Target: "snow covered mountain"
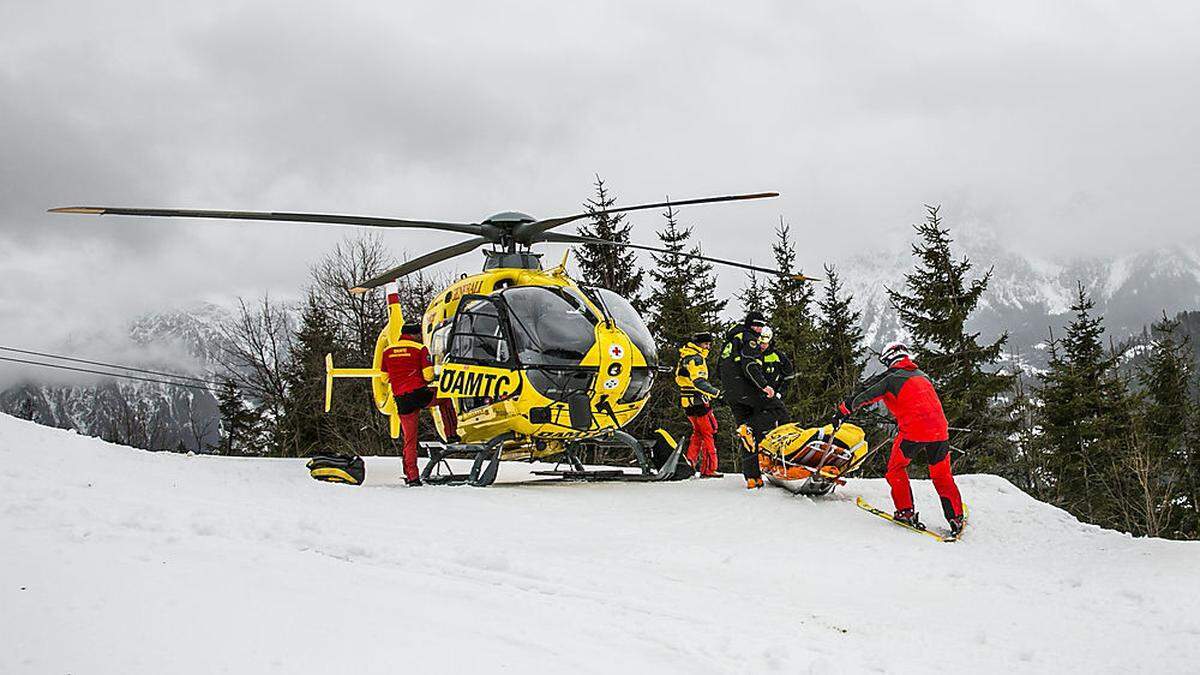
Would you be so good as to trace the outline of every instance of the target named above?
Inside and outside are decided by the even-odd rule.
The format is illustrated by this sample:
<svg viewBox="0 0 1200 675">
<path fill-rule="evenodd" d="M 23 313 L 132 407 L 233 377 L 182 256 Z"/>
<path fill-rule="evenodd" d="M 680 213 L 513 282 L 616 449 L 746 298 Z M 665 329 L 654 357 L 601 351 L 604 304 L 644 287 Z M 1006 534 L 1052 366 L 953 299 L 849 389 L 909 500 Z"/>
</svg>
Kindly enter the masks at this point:
<svg viewBox="0 0 1200 675">
<path fill-rule="evenodd" d="M 1138 332 L 1166 312 L 1172 316 L 1178 312 L 1200 308 L 1200 245 L 1180 246 L 1107 258 L 1079 258 L 1064 262 L 1030 257 L 1007 249 L 991 235 L 970 230 L 952 232 L 957 253 L 973 260 L 975 277 L 992 268 L 993 277 L 972 325 L 988 339 L 1006 330 L 1010 333 L 1009 351 L 1037 363 L 1043 362 L 1042 349 L 1052 327 L 1057 332 L 1070 320 L 1069 308 L 1075 299 L 1077 284 L 1081 282 L 1096 304 L 1096 311 L 1104 316 L 1107 329 L 1118 340 Z M 904 276 L 915 264 L 908 249 L 889 255 L 861 255 L 842 262 L 838 269 L 861 309 L 869 341 L 877 348 L 899 333 L 900 328 L 889 303 L 886 288 L 903 290 Z"/>
<path fill-rule="evenodd" d="M 854 507 L 854 496 L 888 505 L 882 480 L 853 480 L 830 499 L 797 498 L 775 489 L 747 493 L 735 479 L 656 484 L 497 485 L 491 488 L 403 488 L 396 459 L 368 458 L 368 482 L 359 488 L 312 482 L 300 461 L 147 453 L 0 415 L 0 608 L 0 673 L 248 673 L 541 672 L 1074 673 L 1193 672 L 1200 653 L 1200 543 L 1139 539 L 1087 525 L 991 476 L 965 476 L 959 482 L 973 512 L 963 542 L 945 545 L 889 525 Z M 940 510 L 928 481 L 913 482 L 918 506 L 931 521 Z M 500 481 L 528 479 L 528 465 L 504 464 Z"/>
<path fill-rule="evenodd" d="M 219 416 L 215 396 L 209 391 L 141 381 L 74 374 L 64 377 L 55 372 L 29 369 L 21 382 L 0 391 L 0 411 L 36 422 L 149 449 L 196 450 L 219 443 Z M 122 335 L 95 334 L 73 339 L 50 352 L 172 373 L 209 377 L 218 370 L 216 358 L 221 342 L 220 325 L 228 312 L 213 304 L 199 304 L 189 308 L 147 315 L 134 319 Z M 157 376 L 134 373 L 142 378 L 161 379 Z M 82 364 L 68 364 L 88 368 Z"/>
</svg>

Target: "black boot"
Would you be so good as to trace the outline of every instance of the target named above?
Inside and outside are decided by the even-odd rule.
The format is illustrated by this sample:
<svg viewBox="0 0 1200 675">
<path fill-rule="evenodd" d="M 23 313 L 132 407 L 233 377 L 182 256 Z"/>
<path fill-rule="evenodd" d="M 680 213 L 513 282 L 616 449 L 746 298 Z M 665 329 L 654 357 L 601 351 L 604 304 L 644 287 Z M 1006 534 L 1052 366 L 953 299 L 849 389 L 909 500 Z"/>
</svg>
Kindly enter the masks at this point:
<svg viewBox="0 0 1200 675">
<path fill-rule="evenodd" d="M 423 486 L 423 483 L 419 477 L 418 478 L 412 479 L 405 478 L 405 485 L 408 487 L 418 487 Z"/>
<path fill-rule="evenodd" d="M 963 515 L 949 518 L 948 520 L 951 536 L 952 536 L 957 538 L 962 532 L 965 525 Z"/>
<path fill-rule="evenodd" d="M 894 511 L 894 520 L 901 523 L 917 529 L 925 529 L 925 527 L 918 519 L 918 514 L 912 508 Z"/>
</svg>

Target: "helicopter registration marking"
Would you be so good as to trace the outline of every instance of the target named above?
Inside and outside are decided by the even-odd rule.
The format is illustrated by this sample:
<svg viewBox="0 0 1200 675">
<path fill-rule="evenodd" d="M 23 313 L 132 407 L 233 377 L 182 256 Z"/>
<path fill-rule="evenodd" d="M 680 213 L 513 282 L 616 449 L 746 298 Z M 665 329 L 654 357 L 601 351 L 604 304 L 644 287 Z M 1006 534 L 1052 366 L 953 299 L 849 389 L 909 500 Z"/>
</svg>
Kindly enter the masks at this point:
<svg viewBox="0 0 1200 675">
<path fill-rule="evenodd" d="M 471 366 L 460 364 L 444 363 L 438 382 L 439 395 L 452 398 L 463 397 L 505 398 L 516 393 L 520 385 L 520 375 L 507 370 L 478 366 Z"/>
</svg>

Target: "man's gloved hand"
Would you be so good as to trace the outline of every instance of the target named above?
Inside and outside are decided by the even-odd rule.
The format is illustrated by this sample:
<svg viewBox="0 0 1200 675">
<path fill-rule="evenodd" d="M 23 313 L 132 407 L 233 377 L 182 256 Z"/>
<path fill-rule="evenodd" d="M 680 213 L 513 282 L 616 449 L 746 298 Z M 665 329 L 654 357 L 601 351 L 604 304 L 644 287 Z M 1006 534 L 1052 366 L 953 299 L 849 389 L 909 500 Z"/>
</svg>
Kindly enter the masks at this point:
<svg viewBox="0 0 1200 675">
<path fill-rule="evenodd" d="M 839 410 L 834 413 L 831 419 L 831 425 L 835 430 L 842 425 L 846 421 L 847 417 Z"/>
<path fill-rule="evenodd" d="M 768 386 L 763 389 L 763 393 L 769 398 L 774 398 L 776 393 L 773 387 Z"/>
</svg>

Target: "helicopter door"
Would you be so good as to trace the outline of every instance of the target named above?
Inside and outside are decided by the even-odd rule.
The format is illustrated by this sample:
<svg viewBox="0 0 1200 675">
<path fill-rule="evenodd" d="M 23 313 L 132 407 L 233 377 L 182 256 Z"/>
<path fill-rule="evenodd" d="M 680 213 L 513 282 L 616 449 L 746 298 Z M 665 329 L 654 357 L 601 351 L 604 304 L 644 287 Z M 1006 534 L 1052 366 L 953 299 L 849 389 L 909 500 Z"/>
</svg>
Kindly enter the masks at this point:
<svg viewBox="0 0 1200 675">
<path fill-rule="evenodd" d="M 470 363 L 495 367 L 512 367 L 514 363 L 506 318 L 495 300 L 486 296 L 468 295 L 462 299 L 449 336 L 446 358 L 450 362 Z"/>
<path fill-rule="evenodd" d="M 470 364 L 500 368 L 512 369 L 516 366 L 506 316 L 495 299 L 479 295 L 466 295 L 462 299 L 453 320 L 446 343 L 445 362 Z M 494 404 L 494 399 L 487 396 L 457 397 L 460 412 Z"/>
</svg>

